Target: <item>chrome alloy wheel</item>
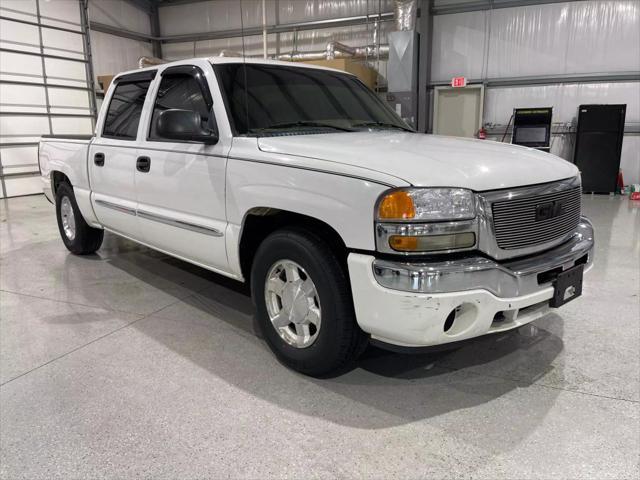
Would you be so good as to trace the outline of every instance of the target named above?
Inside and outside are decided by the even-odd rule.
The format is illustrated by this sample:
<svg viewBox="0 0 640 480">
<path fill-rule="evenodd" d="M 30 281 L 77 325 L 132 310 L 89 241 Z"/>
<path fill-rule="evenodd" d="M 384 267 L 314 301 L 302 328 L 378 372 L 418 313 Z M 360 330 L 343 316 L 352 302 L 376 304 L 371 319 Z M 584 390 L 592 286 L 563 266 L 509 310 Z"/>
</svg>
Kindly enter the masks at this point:
<svg viewBox="0 0 640 480">
<path fill-rule="evenodd" d="M 313 344 L 317 337 L 321 326 L 321 310 L 319 297 L 314 283 L 308 273 L 298 264 L 290 260 L 279 260 L 270 269 L 265 281 L 265 298 L 268 315 L 272 324 L 282 339 L 290 345 L 297 348 L 306 348 Z"/>
<path fill-rule="evenodd" d="M 73 241 L 76 235 L 76 227 L 74 213 L 72 205 L 70 199 L 66 196 L 64 196 L 61 201 L 60 210 L 61 219 L 64 233 L 69 240 Z"/>
</svg>

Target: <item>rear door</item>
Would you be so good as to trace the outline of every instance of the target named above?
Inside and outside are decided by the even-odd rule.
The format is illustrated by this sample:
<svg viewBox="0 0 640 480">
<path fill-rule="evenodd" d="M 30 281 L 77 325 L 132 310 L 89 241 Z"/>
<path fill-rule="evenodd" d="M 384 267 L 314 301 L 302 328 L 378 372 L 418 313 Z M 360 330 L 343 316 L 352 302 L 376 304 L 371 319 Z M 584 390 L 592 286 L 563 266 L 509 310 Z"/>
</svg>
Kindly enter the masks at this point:
<svg viewBox="0 0 640 480">
<path fill-rule="evenodd" d="M 215 270 L 228 273 L 228 264 L 225 245 L 226 216 L 225 207 L 225 176 L 227 156 L 231 143 L 230 135 L 220 135 L 217 143 L 213 145 L 189 141 L 180 141 L 164 138 L 157 132 L 156 125 L 159 114 L 168 109 L 182 109 L 194 111 L 200 115 L 202 126 L 218 132 L 212 92 L 216 86 L 211 65 L 181 65 L 166 68 L 159 73 L 154 94 L 153 103 L 145 114 L 150 117 L 144 121 L 148 126 L 138 152 L 139 157 L 144 160 L 144 165 L 136 171 L 136 180 L 138 207 L 138 216 L 145 243 L 151 246 Z M 222 101 L 216 88 L 215 92 L 220 109 Z"/>
<path fill-rule="evenodd" d="M 98 221 L 107 229 L 137 240 L 142 240 L 136 213 L 137 206 L 135 180 L 139 125 L 146 97 L 155 75 L 155 71 L 143 71 L 117 78 L 109 99 L 105 99 L 105 107 L 98 123 L 98 135 L 89 150 L 89 173 L 93 205 Z"/>
</svg>

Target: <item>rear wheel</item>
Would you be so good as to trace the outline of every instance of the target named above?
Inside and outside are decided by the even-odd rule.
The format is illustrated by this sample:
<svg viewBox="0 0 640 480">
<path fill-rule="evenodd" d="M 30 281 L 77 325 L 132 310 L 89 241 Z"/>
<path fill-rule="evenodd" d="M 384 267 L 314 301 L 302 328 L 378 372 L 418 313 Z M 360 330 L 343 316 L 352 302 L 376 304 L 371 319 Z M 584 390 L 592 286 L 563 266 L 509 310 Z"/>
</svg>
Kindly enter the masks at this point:
<svg viewBox="0 0 640 480">
<path fill-rule="evenodd" d="M 56 190 L 56 209 L 57 221 L 61 237 L 68 250 L 75 254 L 84 255 L 93 253 L 100 248 L 103 240 L 104 230 L 93 228 L 88 225 L 84 219 L 78 207 L 72 187 L 67 183 L 61 183 Z"/>
<path fill-rule="evenodd" d="M 349 284 L 345 270 L 327 244 L 311 232 L 303 229 L 287 229 L 274 232 L 260 245 L 253 262 L 251 279 L 252 295 L 256 307 L 258 324 L 266 341 L 281 362 L 293 369 L 312 376 L 325 375 L 342 367 L 357 356 L 366 340 L 355 319 Z"/>
</svg>

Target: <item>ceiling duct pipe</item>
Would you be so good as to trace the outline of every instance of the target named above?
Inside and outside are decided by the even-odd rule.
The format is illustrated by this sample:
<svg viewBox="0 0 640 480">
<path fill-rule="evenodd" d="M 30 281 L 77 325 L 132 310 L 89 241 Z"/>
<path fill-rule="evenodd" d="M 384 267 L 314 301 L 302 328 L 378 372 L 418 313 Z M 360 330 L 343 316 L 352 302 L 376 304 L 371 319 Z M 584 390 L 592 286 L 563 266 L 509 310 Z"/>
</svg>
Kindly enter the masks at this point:
<svg viewBox="0 0 640 480">
<path fill-rule="evenodd" d="M 327 44 L 326 49 L 326 59 L 328 60 L 336 58 L 336 52 L 340 52 L 345 55 L 352 57 L 356 55 L 356 48 L 348 46 L 336 41 L 332 41 Z"/>
<path fill-rule="evenodd" d="M 395 0 L 394 9 L 395 31 L 411 31 L 415 30 L 417 14 L 417 0 Z"/>
<path fill-rule="evenodd" d="M 316 51 L 300 52 L 281 54 L 276 57 L 278 60 L 289 61 L 308 61 L 323 60 L 341 58 L 376 58 L 376 53 L 377 47 L 372 45 L 360 47 L 352 47 L 340 48 L 336 46 L 337 42 L 330 42 L 325 50 L 321 51 Z M 389 52 L 389 45 L 379 45 L 379 55 L 380 59 L 387 59 Z"/>
<path fill-rule="evenodd" d="M 167 63 L 167 61 L 159 58 L 148 56 L 143 56 L 139 58 L 138 63 L 138 68 L 144 68 L 152 66 L 160 65 L 166 63 Z"/>
</svg>

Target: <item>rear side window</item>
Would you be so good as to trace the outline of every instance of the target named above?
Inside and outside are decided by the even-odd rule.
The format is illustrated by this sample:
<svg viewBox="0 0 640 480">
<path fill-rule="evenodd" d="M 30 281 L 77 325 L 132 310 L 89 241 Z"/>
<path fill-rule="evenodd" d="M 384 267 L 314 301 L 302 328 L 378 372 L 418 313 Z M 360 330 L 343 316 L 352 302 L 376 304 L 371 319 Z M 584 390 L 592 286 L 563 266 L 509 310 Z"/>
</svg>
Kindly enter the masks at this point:
<svg viewBox="0 0 640 480">
<path fill-rule="evenodd" d="M 153 111 L 149 139 L 154 140 L 161 140 L 164 138 L 157 134 L 156 128 L 158 117 L 162 111 L 170 109 L 181 109 L 194 111 L 200 114 L 203 129 L 204 128 L 213 129 L 213 120 L 211 106 L 207 101 L 200 85 L 193 75 L 181 73 L 163 75 L 157 95 Z"/>
<path fill-rule="evenodd" d="M 127 140 L 136 140 L 138 127 L 146 95 L 152 80 L 142 80 L 140 81 L 118 83 L 112 97 L 107 112 L 103 132 L 103 136 Z"/>
</svg>

